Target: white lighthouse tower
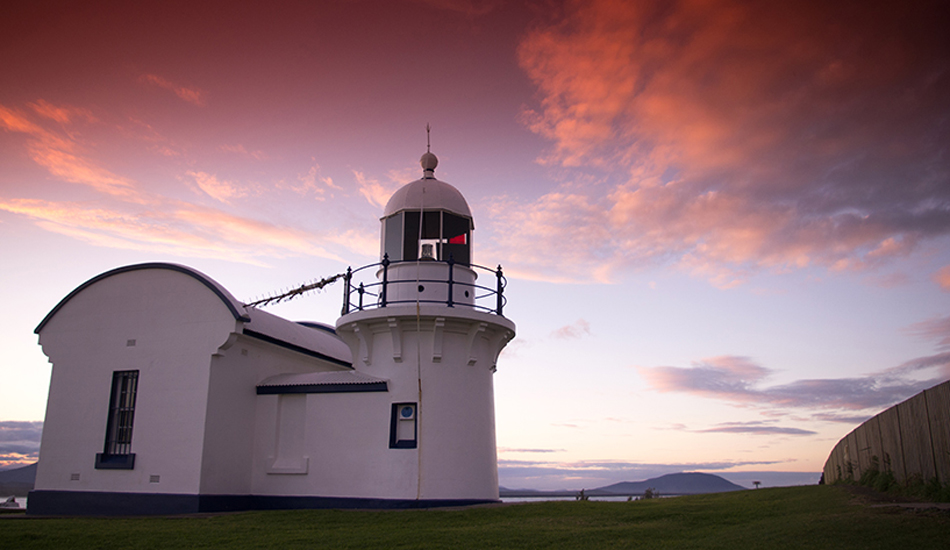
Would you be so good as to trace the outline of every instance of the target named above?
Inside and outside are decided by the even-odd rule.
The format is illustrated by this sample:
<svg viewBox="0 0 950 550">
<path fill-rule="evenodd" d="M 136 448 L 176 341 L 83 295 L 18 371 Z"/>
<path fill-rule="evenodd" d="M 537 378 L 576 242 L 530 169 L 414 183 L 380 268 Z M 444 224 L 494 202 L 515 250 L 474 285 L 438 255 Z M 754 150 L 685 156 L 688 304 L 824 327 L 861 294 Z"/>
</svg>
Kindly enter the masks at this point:
<svg viewBox="0 0 950 550">
<path fill-rule="evenodd" d="M 414 500 L 498 500 L 498 483 L 494 415 L 493 376 L 500 351 L 515 335 L 515 324 L 503 316 L 505 280 L 500 269 L 481 268 L 474 263 L 472 231 L 475 225 L 467 202 L 456 188 L 435 178 L 436 156 L 429 151 L 422 156 L 423 177 L 402 187 L 390 199 L 381 218 L 381 263 L 347 272 L 343 311 L 336 324 L 337 332 L 352 350 L 353 369 L 388 382 L 391 411 L 387 463 L 398 480 L 384 498 Z"/>
</svg>

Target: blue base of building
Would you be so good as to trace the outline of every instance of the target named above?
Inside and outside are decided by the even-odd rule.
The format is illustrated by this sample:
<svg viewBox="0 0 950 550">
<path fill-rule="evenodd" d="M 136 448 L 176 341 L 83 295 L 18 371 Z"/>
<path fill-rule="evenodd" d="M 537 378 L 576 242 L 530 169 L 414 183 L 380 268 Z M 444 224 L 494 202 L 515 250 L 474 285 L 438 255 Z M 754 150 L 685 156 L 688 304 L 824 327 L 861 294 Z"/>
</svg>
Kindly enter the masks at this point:
<svg viewBox="0 0 950 550">
<path fill-rule="evenodd" d="M 464 499 L 399 500 L 394 499 L 297 496 L 153 494 L 147 493 L 87 492 L 73 491 L 51 491 L 39 490 L 29 492 L 27 514 L 38 516 L 64 516 L 171 515 L 201 513 L 258 510 L 321 509 L 413 509 L 464 506 L 500 502 L 496 500 Z"/>
</svg>

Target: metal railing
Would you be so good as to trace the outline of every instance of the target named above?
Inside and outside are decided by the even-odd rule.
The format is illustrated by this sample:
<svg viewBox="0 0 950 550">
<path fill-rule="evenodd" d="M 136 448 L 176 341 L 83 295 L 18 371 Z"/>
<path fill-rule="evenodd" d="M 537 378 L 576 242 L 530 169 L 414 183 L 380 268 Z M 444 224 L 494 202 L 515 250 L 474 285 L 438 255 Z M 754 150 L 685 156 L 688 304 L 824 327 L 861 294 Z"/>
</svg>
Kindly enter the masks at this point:
<svg viewBox="0 0 950 550">
<path fill-rule="evenodd" d="M 476 271 L 488 272 L 494 275 L 496 280 L 495 288 L 454 280 L 454 267 L 457 263 L 450 257 L 447 261 L 433 260 L 425 260 L 426 264 L 436 263 L 447 264 L 447 277 L 443 279 L 390 279 L 390 267 L 399 264 L 417 263 L 417 260 L 399 261 L 390 261 L 387 253 L 381 262 L 360 267 L 355 270 L 348 268 L 344 276 L 344 295 L 342 316 L 352 312 L 398 305 L 421 303 L 446 305 L 448 307 L 465 307 L 502 316 L 507 300 L 503 293 L 507 283 L 500 265 L 495 269 L 473 264 L 458 264 Z M 389 290 L 392 285 L 410 283 L 445 285 L 447 299 L 441 300 L 416 298 L 408 299 L 390 299 Z M 455 293 L 459 290 L 471 290 L 474 295 L 471 303 L 459 302 L 454 299 Z M 356 284 L 354 279 L 372 276 L 371 282 L 362 281 Z M 381 279 L 376 275 L 381 268 L 382 274 Z"/>
</svg>

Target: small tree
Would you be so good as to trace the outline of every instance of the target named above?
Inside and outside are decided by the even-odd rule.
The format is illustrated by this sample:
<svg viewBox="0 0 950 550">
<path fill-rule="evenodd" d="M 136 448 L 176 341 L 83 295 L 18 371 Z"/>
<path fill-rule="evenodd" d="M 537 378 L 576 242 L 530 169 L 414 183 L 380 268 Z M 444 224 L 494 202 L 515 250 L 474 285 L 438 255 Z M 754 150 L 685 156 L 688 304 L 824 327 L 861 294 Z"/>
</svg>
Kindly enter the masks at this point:
<svg viewBox="0 0 950 550">
<path fill-rule="evenodd" d="M 752 481 L 752 482 L 756 489 L 758 489 L 761 483 L 760 481 Z"/>
<path fill-rule="evenodd" d="M 654 488 L 647 488 L 641 498 L 642 499 L 651 499 L 656 498 L 660 495 L 659 494 Z"/>
</svg>

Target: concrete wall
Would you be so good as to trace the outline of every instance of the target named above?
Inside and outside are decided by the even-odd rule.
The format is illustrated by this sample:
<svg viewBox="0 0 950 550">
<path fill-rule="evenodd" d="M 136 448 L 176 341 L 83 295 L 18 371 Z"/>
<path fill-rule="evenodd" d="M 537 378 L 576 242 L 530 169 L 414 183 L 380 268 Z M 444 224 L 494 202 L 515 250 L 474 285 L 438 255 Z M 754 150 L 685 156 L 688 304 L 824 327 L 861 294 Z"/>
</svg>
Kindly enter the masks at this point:
<svg viewBox="0 0 950 550">
<path fill-rule="evenodd" d="M 871 469 L 875 456 L 879 471 L 891 470 L 899 483 L 918 478 L 924 481 L 935 479 L 944 484 L 950 483 L 950 381 L 946 381 L 890 408 L 870 419 L 843 438 L 834 448 L 824 466 L 824 477 L 826 484 L 841 480 L 858 480 L 863 473 Z"/>
</svg>

